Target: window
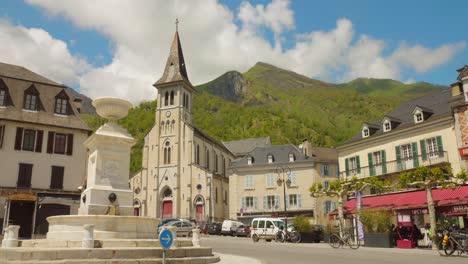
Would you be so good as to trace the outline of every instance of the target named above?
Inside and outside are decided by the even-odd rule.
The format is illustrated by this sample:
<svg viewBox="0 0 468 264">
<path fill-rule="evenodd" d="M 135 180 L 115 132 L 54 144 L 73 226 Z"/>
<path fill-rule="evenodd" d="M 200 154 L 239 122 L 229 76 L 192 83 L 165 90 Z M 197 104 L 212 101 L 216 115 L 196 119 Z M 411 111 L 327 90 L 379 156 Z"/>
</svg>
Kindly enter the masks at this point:
<svg viewBox="0 0 468 264">
<path fill-rule="evenodd" d="M 214 160 L 215 166 L 215 172 L 218 172 L 218 156 L 219 155 L 215 154 L 215 162 Z"/>
<path fill-rule="evenodd" d="M 267 205 L 267 209 L 273 209 L 277 207 L 276 198 L 276 196 L 272 195 L 268 195 L 270 196 L 266 196 Z"/>
<path fill-rule="evenodd" d="M 378 152 L 373 152 L 373 165 L 377 166 L 382 165 L 382 160 L 381 151 L 376 151 Z"/>
<path fill-rule="evenodd" d="M 357 168 L 357 161 L 356 157 L 352 157 L 349 159 L 350 169 L 351 171 L 355 173 Z"/>
<path fill-rule="evenodd" d="M 294 162 L 295 160 L 295 155 L 292 153 L 290 153 L 289 156 L 289 162 Z"/>
<path fill-rule="evenodd" d="M 72 155 L 73 149 L 73 134 L 58 133 L 50 131 L 49 130 L 48 135 L 47 153 L 52 154 L 61 154 Z"/>
<path fill-rule="evenodd" d="M 274 175 L 270 174 L 267 174 L 266 177 L 266 187 L 269 188 L 274 188 L 275 186 L 275 179 Z"/>
<path fill-rule="evenodd" d="M 298 198 L 297 194 L 290 194 L 289 197 L 288 201 L 289 203 L 289 207 L 298 207 Z"/>
<path fill-rule="evenodd" d="M 170 93 L 166 92 L 164 98 L 164 106 L 168 106 L 169 98 L 169 94 Z"/>
<path fill-rule="evenodd" d="M 165 141 L 167 142 L 165 143 L 163 153 L 164 157 L 163 164 L 170 164 L 171 162 L 171 150 L 170 143 L 169 141 Z"/>
<path fill-rule="evenodd" d="M 291 172 L 289 176 L 289 179 L 291 183 L 290 185 L 292 186 L 296 186 L 297 185 L 296 178 L 296 174 L 295 172 Z"/>
<path fill-rule="evenodd" d="M 388 122 L 384 122 L 384 132 L 386 132 L 391 130 L 391 123 L 387 121 Z"/>
<path fill-rule="evenodd" d="M 322 164 L 322 176 L 330 176 L 329 171 L 329 165 L 327 164 Z"/>
<path fill-rule="evenodd" d="M 427 150 L 429 158 L 434 158 L 439 157 L 439 154 L 437 141 L 435 137 L 427 139 L 426 138 L 426 142 Z"/>
<path fill-rule="evenodd" d="M 42 151 L 42 147 L 43 131 L 39 130 L 26 129 L 19 127 L 18 126 L 16 133 L 15 145 L 14 149 L 16 150 L 20 150 L 31 151 L 40 152 Z"/>
<path fill-rule="evenodd" d="M 218 203 L 218 189 L 216 186 L 215 191 L 215 203 Z"/>
<path fill-rule="evenodd" d="M 52 172 L 51 176 L 50 189 L 63 189 L 64 168 L 65 167 L 57 166 L 52 166 Z"/>
<path fill-rule="evenodd" d="M 323 201 L 322 204 L 322 210 L 324 215 L 328 215 L 330 212 L 334 211 L 336 207 L 336 203 L 332 201 Z"/>
<path fill-rule="evenodd" d="M 268 159 L 268 163 L 273 163 L 274 161 L 274 156 L 272 154 L 268 154 L 267 159 Z"/>
<path fill-rule="evenodd" d="M 0 106 L 5 106 L 6 104 L 6 91 L 0 88 Z"/>
<path fill-rule="evenodd" d="M 254 197 L 245 197 L 245 208 L 254 208 Z"/>
<path fill-rule="evenodd" d="M 64 90 L 58 94 L 55 98 L 55 113 L 57 114 L 64 115 L 68 115 L 69 113 L 69 98 L 65 91 Z"/>
<path fill-rule="evenodd" d="M 26 94 L 24 105 L 24 109 L 28 110 L 37 111 L 37 95 L 33 94 Z"/>
<path fill-rule="evenodd" d="M 170 96 L 170 105 L 174 105 L 174 91 L 171 91 Z"/>
<path fill-rule="evenodd" d="M 4 135 L 5 133 L 5 125 L 0 125 L 0 148 L 2 148 Z"/>
<path fill-rule="evenodd" d="M 419 112 L 417 112 L 414 117 L 415 118 L 415 122 L 418 123 L 423 121 L 423 113 Z"/>
<path fill-rule="evenodd" d="M 247 175 L 245 178 L 245 188 L 253 188 L 253 176 L 251 175 Z"/>
<path fill-rule="evenodd" d="M 323 190 L 328 190 L 329 186 L 329 181 L 323 181 Z"/>
<path fill-rule="evenodd" d="M 208 171 L 210 168 L 210 157 L 208 148 L 206 148 L 206 167 Z"/>
<path fill-rule="evenodd" d="M 198 165 L 200 165 L 200 147 L 197 143 L 196 147 L 195 158 L 195 163 Z"/>
<path fill-rule="evenodd" d="M 224 196 L 224 203 L 227 204 L 228 202 L 228 193 L 229 192 L 225 191 Z"/>
<path fill-rule="evenodd" d="M 222 165 L 221 163 L 222 167 L 222 172 L 225 177 L 226 174 L 226 163 L 225 165 L 226 161 L 224 156 L 222 156 Z"/>
<path fill-rule="evenodd" d="M 413 156 L 412 145 L 410 144 L 400 145 L 402 157 L 400 157 L 404 160 L 412 160 Z"/>
<path fill-rule="evenodd" d="M 32 187 L 31 186 L 31 184 L 32 170 L 33 164 L 29 164 L 21 163 L 19 165 L 19 172 L 18 176 L 17 187 L 28 188 Z"/>
<path fill-rule="evenodd" d="M 369 129 L 368 128 L 364 128 L 362 132 L 362 134 L 364 138 L 369 136 Z"/>
<path fill-rule="evenodd" d="M 254 163 L 254 158 L 252 156 L 248 156 L 247 159 L 247 164 L 250 165 Z"/>
<path fill-rule="evenodd" d="M 345 166 L 346 176 L 355 175 L 361 173 L 360 162 L 360 157 L 358 156 L 353 156 L 355 157 L 346 158 L 345 161 Z M 370 159 L 372 158 L 370 157 L 369 157 Z"/>
</svg>

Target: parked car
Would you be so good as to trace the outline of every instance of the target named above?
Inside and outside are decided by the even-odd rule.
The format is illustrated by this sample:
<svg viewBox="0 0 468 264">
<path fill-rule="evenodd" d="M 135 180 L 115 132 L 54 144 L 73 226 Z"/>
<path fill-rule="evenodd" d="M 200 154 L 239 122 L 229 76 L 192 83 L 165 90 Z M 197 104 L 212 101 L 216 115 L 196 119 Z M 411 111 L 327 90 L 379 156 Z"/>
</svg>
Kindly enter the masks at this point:
<svg viewBox="0 0 468 264">
<path fill-rule="evenodd" d="M 248 226 L 244 225 L 241 225 L 237 227 L 235 234 L 238 237 L 249 237 L 250 235 L 250 228 Z"/>
<path fill-rule="evenodd" d="M 254 218 L 252 221 L 251 227 L 251 231 L 250 235 L 254 241 L 258 241 L 261 238 L 266 239 L 266 241 L 270 241 L 274 239 L 276 234 L 280 229 L 280 226 L 284 228 L 285 224 L 286 223 L 282 220 L 277 218 Z"/>
<path fill-rule="evenodd" d="M 219 235 L 221 234 L 221 230 L 222 224 L 220 223 L 212 223 L 208 225 L 208 234 L 213 235 Z"/>
<path fill-rule="evenodd" d="M 319 243 L 324 240 L 324 230 L 322 225 L 313 225 L 311 229 L 312 229 L 312 239 L 315 243 Z"/>
<path fill-rule="evenodd" d="M 192 235 L 192 229 L 196 228 L 195 227 L 194 224 L 188 221 L 184 220 L 176 220 L 178 221 L 174 221 L 167 223 L 159 228 L 158 231 L 160 232 L 167 227 L 171 226 L 175 226 L 176 228 L 176 232 L 177 236 L 184 236 L 191 237 Z"/>
<path fill-rule="evenodd" d="M 224 220 L 222 224 L 221 233 L 223 235 L 229 235 L 234 236 L 238 227 L 244 224 L 240 222 L 233 220 Z"/>
<path fill-rule="evenodd" d="M 182 219 L 174 218 L 169 218 L 161 220 L 159 224 L 158 223 L 158 228 L 168 223 L 174 221 L 178 221 Z"/>
</svg>

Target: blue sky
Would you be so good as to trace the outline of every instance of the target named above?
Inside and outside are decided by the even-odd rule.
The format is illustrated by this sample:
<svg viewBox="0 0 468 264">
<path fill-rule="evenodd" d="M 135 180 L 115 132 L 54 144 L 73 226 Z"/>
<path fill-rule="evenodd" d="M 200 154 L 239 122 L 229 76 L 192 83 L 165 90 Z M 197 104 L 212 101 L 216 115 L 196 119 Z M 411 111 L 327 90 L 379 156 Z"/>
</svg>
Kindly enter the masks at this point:
<svg viewBox="0 0 468 264">
<path fill-rule="evenodd" d="M 256 61 L 264 61 L 326 82 L 344 82 L 359 77 L 391 78 L 405 82 L 424 81 L 446 85 L 456 81 L 456 69 L 468 63 L 468 41 L 466 33 L 466 13 L 468 1 L 331 1 L 281 0 L 241 1 L 237 0 L 157 1 L 66 1 L 32 0 L 25 1 L 3 0 L 0 9 L 0 26 L 4 34 L 0 33 L 0 41 L 7 44 L 0 51 L 0 61 L 22 65 L 80 90 L 92 97 L 107 95 L 127 97 L 133 101 L 140 101 L 156 94 L 151 85 L 161 74 L 174 29 L 173 22 L 177 16 L 181 19 L 180 33 L 191 79 L 196 84 L 207 82 L 228 70 L 247 71 Z"/>
</svg>

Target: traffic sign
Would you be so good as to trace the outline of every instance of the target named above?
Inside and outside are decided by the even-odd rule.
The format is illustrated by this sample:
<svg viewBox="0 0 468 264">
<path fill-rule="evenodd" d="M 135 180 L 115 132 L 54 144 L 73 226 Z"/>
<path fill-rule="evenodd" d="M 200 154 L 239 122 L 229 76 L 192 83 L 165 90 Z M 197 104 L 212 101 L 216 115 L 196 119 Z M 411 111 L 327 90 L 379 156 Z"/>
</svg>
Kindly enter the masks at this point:
<svg viewBox="0 0 468 264">
<path fill-rule="evenodd" d="M 174 238 L 173 239 L 173 235 L 171 231 L 167 229 L 166 229 L 162 231 L 159 236 L 160 243 L 163 248 L 166 249 L 170 248 L 172 246 Z"/>
</svg>

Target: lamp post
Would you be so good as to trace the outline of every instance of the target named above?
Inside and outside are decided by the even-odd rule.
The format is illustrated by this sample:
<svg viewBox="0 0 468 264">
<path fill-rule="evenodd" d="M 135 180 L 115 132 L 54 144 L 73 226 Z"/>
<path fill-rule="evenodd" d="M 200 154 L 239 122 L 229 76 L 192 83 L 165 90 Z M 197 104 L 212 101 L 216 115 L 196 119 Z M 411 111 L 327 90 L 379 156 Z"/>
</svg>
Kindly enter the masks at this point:
<svg viewBox="0 0 468 264">
<path fill-rule="evenodd" d="M 279 165 L 281 166 L 277 166 L 276 171 L 278 175 L 277 183 L 279 187 L 280 186 L 283 185 L 284 206 L 284 210 L 286 229 L 287 231 L 287 211 L 286 198 L 287 200 L 286 193 L 286 185 L 289 187 L 291 183 L 290 177 L 291 173 L 291 169 L 286 165 Z M 286 180 L 285 178 L 286 175 Z"/>
</svg>

